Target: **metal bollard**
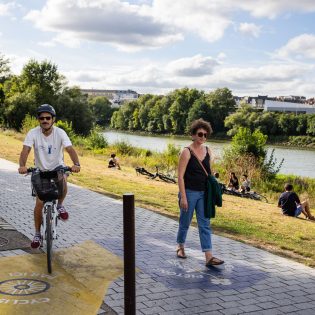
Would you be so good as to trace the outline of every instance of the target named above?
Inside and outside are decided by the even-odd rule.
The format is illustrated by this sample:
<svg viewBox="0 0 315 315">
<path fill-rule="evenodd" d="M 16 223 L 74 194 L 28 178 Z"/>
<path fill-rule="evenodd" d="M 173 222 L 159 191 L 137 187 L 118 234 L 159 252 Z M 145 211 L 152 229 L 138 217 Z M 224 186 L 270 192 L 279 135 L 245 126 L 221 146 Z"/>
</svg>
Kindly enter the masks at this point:
<svg viewBox="0 0 315 315">
<path fill-rule="evenodd" d="M 123 196 L 123 224 L 124 246 L 124 297 L 125 313 L 123 314 L 130 315 L 136 315 L 136 299 L 135 276 L 135 215 L 134 194 L 130 193 L 124 193 Z"/>
</svg>

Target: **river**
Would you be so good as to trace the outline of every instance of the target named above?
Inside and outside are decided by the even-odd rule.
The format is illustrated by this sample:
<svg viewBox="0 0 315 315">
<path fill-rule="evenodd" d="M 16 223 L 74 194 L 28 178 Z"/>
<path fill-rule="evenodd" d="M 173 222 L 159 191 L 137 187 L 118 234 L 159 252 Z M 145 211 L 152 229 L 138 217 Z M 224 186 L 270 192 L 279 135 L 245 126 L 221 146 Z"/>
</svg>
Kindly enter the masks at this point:
<svg viewBox="0 0 315 315">
<path fill-rule="evenodd" d="M 268 146 L 268 154 L 275 148 L 274 157 L 277 159 L 278 163 L 284 158 L 284 162 L 279 173 L 286 174 L 290 174 L 315 178 L 315 151 L 291 148 L 277 147 Z M 148 149 L 160 152 L 164 151 L 169 143 L 173 144 L 181 148 L 190 144 L 189 138 L 180 138 L 171 136 L 167 137 L 157 136 L 149 136 L 130 134 L 113 131 L 107 131 L 103 133 L 110 145 L 118 141 L 125 141 L 134 146 Z M 217 159 L 218 159 L 222 156 L 223 148 L 230 144 L 226 142 L 208 141 L 207 144 L 211 149 Z"/>
</svg>

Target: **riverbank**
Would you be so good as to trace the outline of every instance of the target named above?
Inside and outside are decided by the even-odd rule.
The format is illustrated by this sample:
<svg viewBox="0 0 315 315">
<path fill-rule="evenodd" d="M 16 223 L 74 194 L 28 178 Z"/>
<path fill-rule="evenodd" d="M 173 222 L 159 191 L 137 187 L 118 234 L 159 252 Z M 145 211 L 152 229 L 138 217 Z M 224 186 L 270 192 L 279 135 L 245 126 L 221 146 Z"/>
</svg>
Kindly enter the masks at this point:
<svg viewBox="0 0 315 315">
<path fill-rule="evenodd" d="M 305 136 L 295 136 L 285 137 L 268 137 L 267 145 L 275 147 L 291 149 L 303 149 L 308 150 L 315 151 L 315 137 Z M 170 138 L 184 140 L 188 141 L 192 138 L 188 135 L 161 134 L 160 134 L 143 131 L 137 131 L 119 130 L 107 128 L 102 131 L 105 132 L 115 132 L 122 133 L 130 135 L 143 136 Z M 215 134 L 210 137 L 211 142 L 224 143 L 229 144 L 232 138 L 232 137 L 222 134 Z"/>
<path fill-rule="evenodd" d="M 223 195 L 223 207 L 218 209 L 216 218 L 212 220 L 212 226 L 214 233 L 226 236 L 270 251 L 277 254 L 285 256 L 315 268 L 315 223 L 308 220 L 284 217 L 276 206 L 275 201 L 269 204 L 247 199 Z M 70 177 L 71 182 L 109 196 L 121 199 L 123 192 L 134 192 L 137 206 L 144 207 L 161 213 L 177 220 L 178 216 L 177 195 L 178 189 L 176 185 L 148 179 L 142 176 L 137 176 L 133 167 L 129 164 L 130 158 L 121 156 L 122 171 L 107 168 L 108 153 L 113 149 L 109 148 L 101 154 L 97 154 L 78 148 L 83 172 Z M 6 135 L 0 132 L 0 144 L 1 148 L 0 157 L 14 162 L 18 162 L 24 136 L 20 134 Z M 33 159 L 32 154 L 29 158 L 30 164 Z M 70 162 L 66 154 L 66 163 Z"/>
</svg>

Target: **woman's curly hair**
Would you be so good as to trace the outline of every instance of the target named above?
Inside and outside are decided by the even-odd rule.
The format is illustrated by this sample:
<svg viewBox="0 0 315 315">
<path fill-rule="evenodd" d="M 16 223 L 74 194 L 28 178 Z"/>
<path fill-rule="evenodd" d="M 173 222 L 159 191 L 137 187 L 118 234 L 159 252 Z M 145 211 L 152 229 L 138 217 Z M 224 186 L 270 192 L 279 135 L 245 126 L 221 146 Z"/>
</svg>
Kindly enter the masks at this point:
<svg viewBox="0 0 315 315">
<path fill-rule="evenodd" d="M 207 131 L 208 136 L 212 134 L 213 131 L 210 123 L 208 122 L 207 122 L 201 118 L 200 119 L 194 120 L 191 125 L 190 128 L 190 133 L 191 135 L 195 135 L 196 134 L 198 129 L 203 129 Z"/>
</svg>

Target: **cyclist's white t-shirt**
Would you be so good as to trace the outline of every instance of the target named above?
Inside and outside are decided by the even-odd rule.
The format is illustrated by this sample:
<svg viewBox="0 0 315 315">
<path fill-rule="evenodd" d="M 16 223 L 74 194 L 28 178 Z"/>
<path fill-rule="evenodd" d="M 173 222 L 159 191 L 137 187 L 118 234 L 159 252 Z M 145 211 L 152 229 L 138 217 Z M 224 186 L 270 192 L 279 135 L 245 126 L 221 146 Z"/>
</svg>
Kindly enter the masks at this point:
<svg viewBox="0 0 315 315">
<path fill-rule="evenodd" d="M 72 145 L 71 141 L 66 133 L 63 129 L 53 126 L 52 132 L 48 137 L 43 134 L 40 125 L 28 132 L 24 141 L 24 145 L 30 147 L 34 147 L 35 162 L 35 166 L 42 170 L 53 170 L 57 167 L 64 164 L 64 158 L 63 149 L 67 147 Z"/>
</svg>

